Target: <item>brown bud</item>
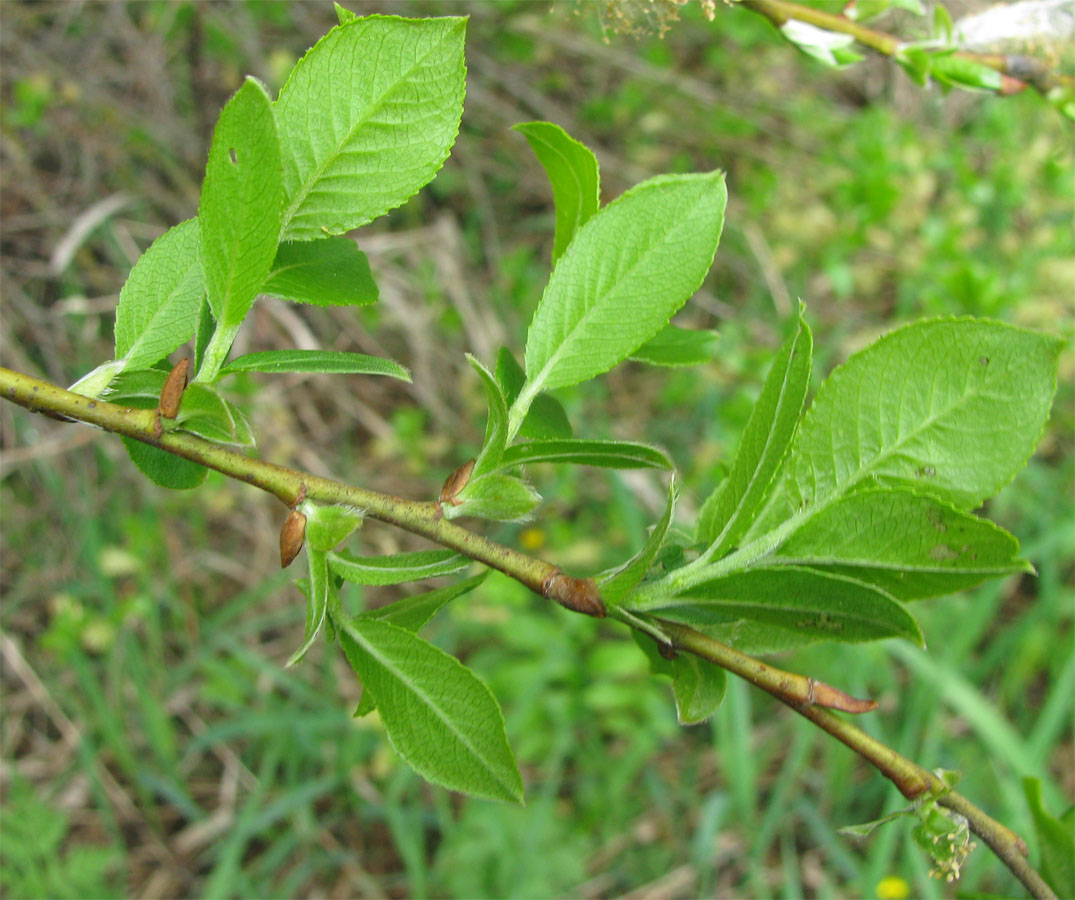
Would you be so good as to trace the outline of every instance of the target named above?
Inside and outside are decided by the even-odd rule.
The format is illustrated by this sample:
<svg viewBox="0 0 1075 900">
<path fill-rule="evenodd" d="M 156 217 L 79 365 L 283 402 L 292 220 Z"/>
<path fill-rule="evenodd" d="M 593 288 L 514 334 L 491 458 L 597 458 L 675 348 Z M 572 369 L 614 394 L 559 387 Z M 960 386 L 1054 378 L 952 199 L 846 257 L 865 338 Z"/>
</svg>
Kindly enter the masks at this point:
<svg viewBox="0 0 1075 900">
<path fill-rule="evenodd" d="M 590 578 L 581 579 L 572 577 L 560 572 L 556 572 L 546 578 L 542 586 L 542 595 L 557 602 L 568 609 L 602 619 L 606 614 L 606 609 L 595 582 Z"/>
<path fill-rule="evenodd" d="M 280 545 L 281 567 L 286 569 L 298 554 L 304 544 L 306 523 L 307 519 L 305 515 L 294 508 L 289 514 L 282 527 L 280 535 Z"/>
<path fill-rule="evenodd" d="M 169 374 L 162 388 L 159 403 L 159 412 L 164 418 L 174 419 L 177 415 L 184 390 L 188 382 L 189 359 L 185 358 L 175 365 Z"/>
<path fill-rule="evenodd" d="M 477 459 L 472 458 L 453 471 L 445 481 L 442 487 L 439 499 L 439 503 L 450 503 L 454 506 L 461 506 L 461 501 L 456 500 L 458 493 L 465 487 L 469 480 Z"/>
</svg>

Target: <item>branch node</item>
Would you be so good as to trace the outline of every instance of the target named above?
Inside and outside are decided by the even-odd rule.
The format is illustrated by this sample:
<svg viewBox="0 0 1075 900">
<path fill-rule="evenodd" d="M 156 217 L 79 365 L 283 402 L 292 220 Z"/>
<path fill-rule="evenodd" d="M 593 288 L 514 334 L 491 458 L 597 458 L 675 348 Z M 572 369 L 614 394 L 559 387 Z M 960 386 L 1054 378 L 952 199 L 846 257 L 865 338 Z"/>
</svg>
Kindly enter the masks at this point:
<svg viewBox="0 0 1075 900">
<path fill-rule="evenodd" d="M 570 610 L 603 619 L 607 613 L 598 588 L 592 578 L 581 579 L 566 575 L 558 568 L 543 581 L 541 591 L 543 597 L 551 599 Z"/>
</svg>

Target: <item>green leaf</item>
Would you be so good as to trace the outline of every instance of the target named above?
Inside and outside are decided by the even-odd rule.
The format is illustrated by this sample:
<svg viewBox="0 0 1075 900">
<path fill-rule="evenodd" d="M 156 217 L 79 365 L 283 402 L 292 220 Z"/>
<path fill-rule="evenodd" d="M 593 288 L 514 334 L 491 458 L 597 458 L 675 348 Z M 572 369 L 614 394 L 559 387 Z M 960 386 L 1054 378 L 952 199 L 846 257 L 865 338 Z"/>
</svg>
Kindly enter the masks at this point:
<svg viewBox="0 0 1075 900">
<path fill-rule="evenodd" d="M 1002 74 L 995 69 L 975 60 L 957 56 L 953 54 L 940 53 L 933 55 L 930 71 L 931 76 L 940 83 L 971 90 L 994 92 L 1000 90 L 1003 80 Z"/>
<path fill-rule="evenodd" d="M 253 447 L 254 442 L 249 426 L 240 410 L 221 396 L 213 386 L 200 383 L 191 383 L 184 391 L 178 414 L 174 426 L 212 441 Z"/>
<path fill-rule="evenodd" d="M 261 83 L 249 77 L 225 106 L 215 127 L 201 195 L 198 219 L 201 231 L 200 255 L 211 308 L 218 323 L 225 328 L 237 326 L 244 318 L 269 273 L 277 250 L 282 212 L 280 147 L 270 98 Z"/>
<path fill-rule="evenodd" d="M 537 440 L 511 446 L 504 451 L 500 466 L 505 469 L 519 465 L 542 462 L 575 464 L 618 469 L 654 468 L 670 470 L 674 469 L 674 464 L 664 452 L 652 446 L 626 441 L 604 440 L 562 439 L 558 440 Z"/>
<path fill-rule="evenodd" d="M 709 547 L 705 554 L 708 559 L 717 559 L 733 546 L 747 530 L 759 512 L 788 449 L 798 423 L 810 377 L 812 353 L 812 336 L 800 312 L 796 329 L 776 356 L 744 432 L 729 474 L 704 503 L 699 517 L 698 540 Z"/>
<path fill-rule="evenodd" d="M 378 586 L 391 585 L 457 573 L 470 565 L 469 559 L 451 550 L 436 550 L 411 552 L 382 556 L 357 556 L 344 551 L 330 554 L 329 563 L 334 574 L 346 581 L 367 586 Z"/>
<path fill-rule="evenodd" d="M 450 789 L 484 797 L 522 803 L 523 784 L 507 740 L 505 724 L 500 708 L 487 686 L 457 660 L 403 628 L 370 617 L 346 618 L 337 607 L 332 611 L 338 635 L 349 662 L 376 699 L 386 734 L 397 753 L 425 779 Z"/>
<path fill-rule="evenodd" d="M 303 659 L 325 626 L 330 591 L 332 590 L 331 581 L 328 575 L 327 555 L 325 551 L 316 548 L 308 541 L 307 546 L 308 575 L 307 610 L 304 643 L 291 655 L 284 668 L 297 664 Z"/>
<path fill-rule="evenodd" d="M 966 510 L 978 506 L 1010 480 L 1029 458 L 1048 418 L 1061 340 L 998 323 L 971 319 L 937 319 L 912 324 L 890 333 L 837 368 L 821 387 L 798 432 L 787 465 L 789 495 L 793 509 L 816 509 L 836 496 L 869 486 L 910 487 Z"/>
<path fill-rule="evenodd" d="M 688 330 L 669 324 L 655 336 L 631 353 L 630 360 L 658 366 L 671 367 L 681 367 L 697 365 L 712 361 L 719 335 L 715 330 Z"/>
<path fill-rule="evenodd" d="M 938 2 L 933 5 L 933 10 L 931 31 L 934 38 L 940 38 L 944 43 L 949 44 L 952 42 L 954 25 L 951 15 L 945 6 L 942 3 Z"/>
<path fill-rule="evenodd" d="M 611 369 L 664 327 L 672 316 L 700 286 L 712 263 L 721 232 L 727 195 L 723 172 L 703 174 L 659 176 L 634 187 L 593 216 L 577 233 L 567 253 L 558 261 L 530 325 L 526 348 L 526 384 L 512 407 L 513 424 L 508 433 L 515 433 L 533 398 L 543 391 L 581 382 Z"/>
<path fill-rule="evenodd" d="M 555 439 L 572 437 L 573 430 L 561 403 L 549 394 L 539 394 L 534 399 L 518 433 L 520 437 L 531 439 Z M 501 347 L 498 353 L 495 375 L 509 405 L 515 401 L 525 382 L 525 373 L 507 347 Z"/>
<path fill-rule="evenodd" d="M 1069 808 L 1062 818 L 1058 819 L 1046 810 L 1043 803 L 1041 783 L 1038 778 L 1023 778 L 1024 793 L 1033 818 L 1039 849 L 1039 869 L 1042 876 L 1059 897 L 1075 897 L 1075 807 Z"/>
<path fill-rule="evenodd" d="M 888 489 L 864 490 L 837 500 L 812 517 L 771 556 L 766 558 L 766 563 L 783 563 L 845 574 L 877 586 L 900 600 L 918 599 L 969 589 L 987 578 L 1034 570 L 1026 561 L 1017 558 L 1019 546 L 1015 538 L 991 522 L 976 517 L 927 496 Z"/>
<path fill-rule="evenodd" d="M 458 131 L 465 88 L 464 43 L 466 19 L 456 17 L 411 19 L 377 15 L 350 20 L 327 33 L 295 66 L 275 105 L 281 140 L 285 202 L 283 239 L 307 241 L 356 229 L 403 203 L 432 179 L 448 155 Z"/>
<path fill-rule="evenodd" d="M 666 508 L 662 517 L 653 528 L 647 540 L 636 555 L 597 581 L 603 599 L 607 606 L 617 605 L 624 596 L 645 577 L 654 563 L 661 548 L 674 515 L 675 506 L 678 498 L 678 484 L 674 476 L 670 480 Z"/>
<path fill-rule="evenodd" d="M 372 277 L 367 257 L 350 238 L 342 237 L 331 237 L 307 242 L 287 242 L 280 244 L 271 270 L 261 292 L 286 300 L 323 306 L 362 306 L 374 303 L 378 298 L 378 288 Z"/>
<path fill-rule="evenodd" d="M 358 18 L 357 14 L 345 8 L 338 3 L 334 1 L 334 8 L 340 25 L 348 24 Z"/>
<path fill-rule="evenodd" d="M 662 656 L 653 638 L 632 630 L 632 636 L 648 658 L 652 674 L 670 677 L 672 685 L 679 723 L 683 725 L 694 725 L 703 722 L 713 714 L 722 702 L 726 687 L 726 674 L 723 669 L 691 654 L 680 654 L 671 659 Z"/>
<path fill-rule="evenodd" d="M 789 19 L 779 29 L 783 36 L 805 53 L 830 67 L 840 69 L 859 61 L 864 57 L 850 49 L 854 44 L 855 38 L 850 35 L 831 31 L 799 20 Z"/>
<path fill-rule="evenodd" d="M 933 55 L 923 48 L 915 45 L 905 45 L 897 50 L 894 58 L 902 66 L 914 83 L 924 88 L 928 82 L 933 59 Z"/>
<path fill-rule="evenodd" d="M 514 129 L 522 133 L 545 170 L 553 189 L 556 217 L 554 248 L 552 258 L 554 264 L 568 247 L 574 234 L 598 209 L 600 201 L 600 185 L 597 159 L 589 148 L 569 135 L 559 126 L 552 123 L 539 121 L 514 125 Z"/>
<path fill-rule="evenodd" d="M 205 480 L 208 470 L 203 466 L 157 448 L 126 437 L 121 438 L 132 460 L 140 471 L 160 486 L 171 489 L 190 489 L 200 486 Z"/>
<path fill-rule="evenodd" d="M 465 357 L 481 378 L 489 409 L 486 431 L 482 447 L 469 477 L 474 479 L 498 469 L 507 443 L 507 409 L 506 402 L 500 387 L 494 377 L 482 363 L 468 353 Z"/>
<path fill-rule="evenodd" d="M 163 386 L 169 373 L 159 368 L 133 370 L 129 368 L 117 375 L 112 381 L 103 395 L 109 402 L 122 403 L 140 408 L 153 409 L 157 407 Z"/>
<path fill-rule="evenodd" d="M 491 570 L 487 569 L 477 575 L 460 582 L 397 601 L 380 608 L 364 612 L 360 615 L 381 620 L 414 633 L 418 632 L 443 606 L 460 596 L 471 591 L 483 582 Z M 365 685 L 354 716 L 359 717 L 367 714 L 376 707 L 376 701 L 371 691 Z"/>
<path fill-rule="evenodd" d="M 795 566 L 777 567 L 760 566 L 701 582 L 673 596 L 647 597 L 643 602 L 627 604 L 634 612 L 651 612 L 660 609 L 660 616 L 693 625 L 735 625 L 738 621 L 755 622 L 814 641 L 860 642 L 890 637 L 904 637 L 922 645 L 922 635 L 914 618 L 894 597 L 866 582 L 844 575 Z"/>
<path fill-rule="evenodd" d="M 293 350 L 269 351 L 246 354 L 230 361 L 221 370 L 221 376 L 238 372 L 253 371 L 278 374 L 285 373 L 370 374 L 392 377 L 410 383 L 411 378 L 410 371 L 392 360 L 355 353 L 332 351 L 291 349 Z"/>
<path fill-rule="evenodd" d="M 322 505 L 306 500 L 299 508 L 306 517 L 305 538 L 309 548 L 319 551 L 330 551 L 343 541 L 361 525 L 364 517 L 363 511 L 351 506 L 341 505 Z"/>
<path fill-rule="evenodd" d="M 467 516 L 503 521 L 522 521 L 542 499 L 540 495 L 521 479 L 493 472 L 476 479 L 472 478 L 456 496 L 462 505 L 454 506 L 448 505 L 442 506 L 445 518 L 450 519 Z"/>
<path fill-rule="evenodd" d="M 197 219 L 189 219 L 175 226 L 161 236 L 139 257 L 121 291 L 116 313 L 115 332 L 116 357 L 127 368 L 145 368 L 164 358 L 194 334 L 204 290 L 201 266 L 198 259 L 199 229 Z"/>
<path fill-rule="evenodd" d="M 209 344 L 215 331 L 216 325 L 207 296 L 203 291 L 194 337 L 194 350 L 192 366 L 192 373 L 196 374 L 200 372 Z"/>
</svg>

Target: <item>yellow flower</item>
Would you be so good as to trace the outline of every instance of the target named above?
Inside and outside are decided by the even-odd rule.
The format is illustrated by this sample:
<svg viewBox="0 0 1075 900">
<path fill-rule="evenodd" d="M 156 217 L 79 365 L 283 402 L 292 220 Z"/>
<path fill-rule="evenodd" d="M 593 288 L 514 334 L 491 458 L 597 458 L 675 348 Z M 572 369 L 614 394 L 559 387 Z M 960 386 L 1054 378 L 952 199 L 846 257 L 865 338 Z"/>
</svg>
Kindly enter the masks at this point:
<svg viewBox="0 0 1075 900">
<path fill-rule="evenodd" d="M 882 879 L 878 884 L 876 889 L 876 893 L 878 900 L 906 900 L 910 895 L 910 884 L 904 879 L 897 876 L 890 876 Z"/>
</svg>

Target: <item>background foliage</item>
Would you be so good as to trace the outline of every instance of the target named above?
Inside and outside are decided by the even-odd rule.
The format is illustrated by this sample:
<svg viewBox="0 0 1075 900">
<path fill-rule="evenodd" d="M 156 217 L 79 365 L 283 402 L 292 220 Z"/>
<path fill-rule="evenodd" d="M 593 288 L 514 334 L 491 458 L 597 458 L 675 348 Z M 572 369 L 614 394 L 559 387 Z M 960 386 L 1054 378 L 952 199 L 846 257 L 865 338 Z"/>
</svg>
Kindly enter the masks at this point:
<svg viewBox="0 0 1075 900">
<path fill-rule="evenodd" d="M 498 896 L 580 895 L 945 896 L 904 829 L 888 827 L 860 846 L 833 831 L 902 805 L 895 791 L 845 750 L 733 679 L 717 717 L 699 728 L 679 729 L 668 688 L 648 676 L 646 658 L 626 635 L 544 604 L 498 574 L 440 616 L 428 633 L 479 671 L 502 702 L 529 793 L 525 810 L 460 798 L 426 786 L 390 753 L 373 716 L 350 719 L 358 688 L 341 658 L 315 646 L 303 668 L 281 669 L 300 635 L 304 601 L 275 566 L 281 507 L 217 476 L 190 495 L 159 491 L 138 475 L 118 441 L 3 407 L 2 775 L 5 843 L 0 877 L 5 895 Z M 237 375 L 239 390 L 258 397 L 254 425 L 264 457 L 411 497 L 427 497 L 482 441 L 484 399 L 463 351 L 490 363 L 500 342 L 520 347 L 552 252 L 553 211 L 545 177 L 513 123 L 549 118 L 598 151 L 606 199 L 656 172 L 727 169 L 731 201 L 717 265 L 678 323 L 722 331 L 715 361 L 697 370 L 657 371 L 626 363 L 600 382 L 560 393 L 589 436 L 659 441 L 685 471 L 687 507 L 720 478 L 797 297 L 809 302 L 818 377 L 882 330 L 924 314 L 976 313 L 1054 332 L 1071 332 L 1071 134 L 1039 98 L 924 94 L 882 60 L 835 74 L 793 53 L 762 20 L 732 8 L 708 23 L 690 6 L 663 39 L 603 39 L 593 8 L 573 5 L 392 3 L 394 14 L 468 13 L 468 98 L 454 155 L 431 186 L 361 239 L 381 288 L 382 303 L 356 312 L 259 303 L 235 352 L 312 346 L 393 356 L 412 367 L 415 382 L 353 377 Z M 2 5 L 2 345 L 4 363 L 67 385 L 109 355 L 116 293 L 135 257 L 164 228 L 194 214 L 213 120 L 247 71 L 276 87 L 298 55 L 334 22 L 330 4 L 145 2 L 128 6 Z M 986 512 L 1017 535 L 1039 572 L 915 608 L 932 643 L 928 655 L 903 642 L 797 651 L 780 662 L 882 703 L 863 725 L 921 763 L 964 770 L 964 792 L 1024 835 L 1033 831 L 1018 776 L 1042 776 L 1046 806 L 1058 813 L 1073 798 L 1072 447 L 1075 366 L 1063 356 L 1060 393 L 1038 455 Z M 550 514 L 495 533 L 578 572 L 596 571 L 627 558 L 664 505 L 664 486 L 651 474 L 536 472 Z M 1016 886 L 996 861 L 975 853 L 959 888 L 1007 893 Z M 419 548 L 405 534 L 369 526 L 359 540 L 371 554 Z M 46 838 L 12 849 L 14 823 Z M 377 588 L 375 603 L 402 596 L 400 588 Z"/>
</svg>

